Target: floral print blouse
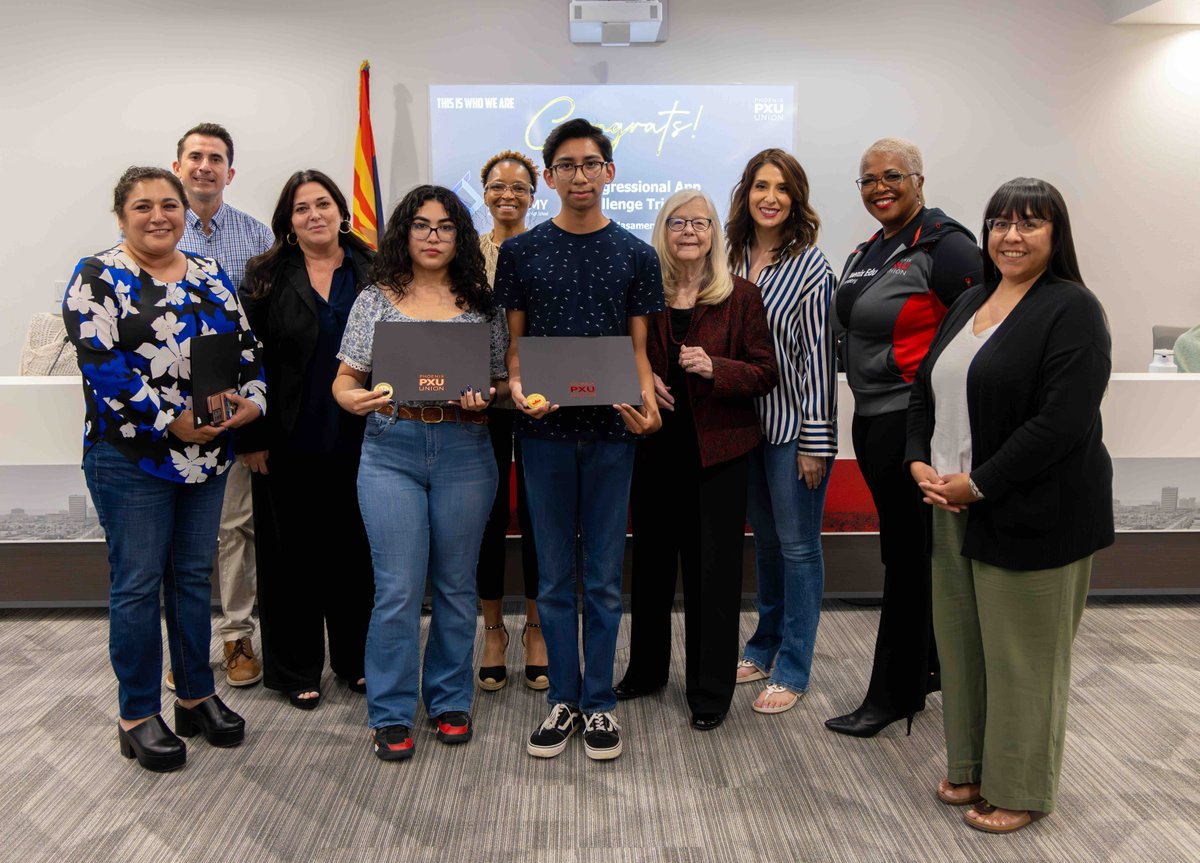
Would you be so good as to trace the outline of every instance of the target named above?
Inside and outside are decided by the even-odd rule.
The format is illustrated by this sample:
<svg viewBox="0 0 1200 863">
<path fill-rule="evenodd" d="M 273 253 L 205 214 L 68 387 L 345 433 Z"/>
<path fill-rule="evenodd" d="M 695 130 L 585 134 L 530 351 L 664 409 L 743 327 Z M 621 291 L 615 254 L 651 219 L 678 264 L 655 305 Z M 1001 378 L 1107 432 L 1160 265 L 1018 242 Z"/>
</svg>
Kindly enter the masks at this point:
<svg viewBox="0 0 1200 863">
<path fill-rule="evenodd" d="M 253 335 L 229 278 L 213 259 L 187 254 L 187 272 L 181 281 L 164 283 L 145 273 L 122 249 L 116 247 L 79 261 L 73 274 L 61 309 L 67 332 L 77 351 L 85 402 L 84 452 L 98 441 L 107 441 L 149 475 L 180 483 L 198 483 L 224 472 L 232 457 L 232 433 L 221 434 L 207 444 L 186 443 L 169 432 L 168 425 L 192 406 L 190 364 L 192 337 L 238 331 L 241 343 L 239 394 L 255 403 L 265 415 L 266 403 L 259 344 Z"/>
</svg>

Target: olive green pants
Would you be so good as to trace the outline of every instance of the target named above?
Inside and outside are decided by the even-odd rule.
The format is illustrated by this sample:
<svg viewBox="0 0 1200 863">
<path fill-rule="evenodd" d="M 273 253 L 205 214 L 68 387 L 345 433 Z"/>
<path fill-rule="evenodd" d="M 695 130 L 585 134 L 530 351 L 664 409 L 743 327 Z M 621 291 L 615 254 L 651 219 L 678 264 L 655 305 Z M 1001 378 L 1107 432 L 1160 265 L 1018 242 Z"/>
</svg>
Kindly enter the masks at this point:
<svg viewBox="0 0 1200 863">
<path fill-rule="evenodd" d="M 1071 665 L 1071 647 L 1084 608 L 1091 572 L 1091 556 L 1059 568 L 1030 571 L 1007 570 L 961 556 L 968 514 L 933 509 L 932 589 L 934 626 L 940 659 L 949 780 L 955 784 L 982 782 L 981 795 L 993 805 L 1007 809 L 1049 812 L 1054 808 L 1063 754 Z"/>
</svg>

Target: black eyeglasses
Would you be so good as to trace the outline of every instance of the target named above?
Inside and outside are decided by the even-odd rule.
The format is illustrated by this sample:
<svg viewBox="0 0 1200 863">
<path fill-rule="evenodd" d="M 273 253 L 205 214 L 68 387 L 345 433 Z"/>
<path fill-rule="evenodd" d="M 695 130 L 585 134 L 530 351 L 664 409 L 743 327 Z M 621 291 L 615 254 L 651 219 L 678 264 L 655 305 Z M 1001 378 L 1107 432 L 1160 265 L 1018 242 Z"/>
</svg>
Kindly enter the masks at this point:
<svg viewBox="0 0 1200 863">
<path fill-rule="evenodd" d="M 456 237 L 457 228 L 452 224 L 443 224 L 436 227 L 424 222 L 413 222 L 410 228 L 410 232 L 412 236 L 419 240 L 427 239 L 431 234 L 435 234 L 439 240 L 452 240 Z"/>
<path fill-rule="evenodd" d="M 666 220 L 666 225 L 669 230 L 673 232 L 682 232 L 689 224 L 696 233 L 704 233 L 708 231 L 712 224 L 712 219 L 708 218 L 697 218 L 693 219 L 679 218 L 670 218 Z"/>
<path fill-rule="evenodd" d="M 895 187 L 901 183 L 903 179 L 912 176 L 919 176 L 919 173 L 915 172 L 904 173 L 894 170 L 890 170 L 883 173 L 879 178 L 872 175 L 865 175 L 856 179 L 855 183 L 861 191 L 868 191 L 872 190 L 881 182 L 890 187 Z"/>
<path fill-rule="evenodd" d="M 532 187 L 527 184 L 519 182 L 509 184 L 498 181 L 486 184 L 485 191 L 502 197 L 506 192 L 511 191 L 513 195 L 519 198 L 529 197 L 532 193 Z"/>
<path fill-rule="evenodd" d="M 559 180 L 572 181 L 580 169 L 586 179 L 596 179 L 610 162 L 597 159 L 588 159 L 579 164 L 564 162 L 554 164 L 551 169 Z"/>
<path fill-rule="evenodd" d="M 1009 219 L 994 218 L 985 220 L 985 224 L 990 232 L 1002 235 L 1007 234 L 1010 228 L 1015 226 L 1017 231 L 1020 235 L 1029 235 L 1035 233 L 1051 221 L 1049 219 L 1037 218 L 1026 218 L 1014 221 Z"/>
</svg>

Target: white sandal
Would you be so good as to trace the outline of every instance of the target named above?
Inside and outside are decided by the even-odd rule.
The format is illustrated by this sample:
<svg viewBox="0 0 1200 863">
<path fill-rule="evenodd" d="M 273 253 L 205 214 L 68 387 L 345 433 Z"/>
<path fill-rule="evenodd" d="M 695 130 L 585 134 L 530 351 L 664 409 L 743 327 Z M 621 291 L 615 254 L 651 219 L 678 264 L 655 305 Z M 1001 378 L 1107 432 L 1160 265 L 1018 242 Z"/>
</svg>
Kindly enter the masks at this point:
<svg viewBox="0 0 1200 863">
<path fill-rule="evenodd" d="M 791 709 L 800 700 L 800 694 L 794 692 L 782 685 L 774 683 L 768 683 L 764 691 L 760 695 L 760 699 L 781 693 L 788 693 L 792 696 L 791 700 L 782 705 L 774 706 L 760 706 L 757 700 L 752 706 L 753 711 L 765 714 L 775 714 L 784 712 Z"/>
<path fill-rule="evenodd" d="M 736 683 L 740 684 L 758 681 L 768 678 L 768 674 L 762 670 L 750 660 L 745 659 L 738 661 L 737 669 L 748 668 L 753 669 L 752 673 L 744 676 L 736 675 Z"/>
</svg>

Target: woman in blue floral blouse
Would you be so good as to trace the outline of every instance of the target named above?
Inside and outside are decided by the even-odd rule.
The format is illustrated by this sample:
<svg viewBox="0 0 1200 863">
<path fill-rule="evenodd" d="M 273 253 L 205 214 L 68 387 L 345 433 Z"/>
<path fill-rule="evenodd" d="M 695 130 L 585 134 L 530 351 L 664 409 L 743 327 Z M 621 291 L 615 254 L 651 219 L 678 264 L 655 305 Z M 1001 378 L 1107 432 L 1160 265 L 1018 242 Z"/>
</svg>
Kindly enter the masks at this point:
<svg viewBox="0 0 1200 863">
<path fill-rule="evenodd" d="M 114 209 L 125 240 L 119 245 L 78 262 L 63 303 L 63 318 L 81 368 L 86 411 L 83 469 L 106 538 L 110 568 L 110 656 L 119 686 L 119 740 L 121 752 L 152 771 L 183 767 L 187 749 L 160 717 L 162 668 L 159 593 L 163 592 L 169 647 L 176 685 L 175 726 L 180 736 L 202 733 L 211 745 L 236 746 L 244 737 L 244 721 L 217 698 L 209 661 L 211 572 L 224 489 L 224 473 L 232 457 L 229 431 L 265 414 L 265 387 L 256 343 L 229 279 L 214 260 L 182 253 L 176 247 L 183 231 L 187 198 L 179 180 L 164 169 L 129 167 L 114 189 Z M 192 410 L 191 354 L 193 337 L 238 332 L 241 347 L 238 392 L 227 397 L 236 410 L 225 422 L 195 427 Z"/>
</svg>

